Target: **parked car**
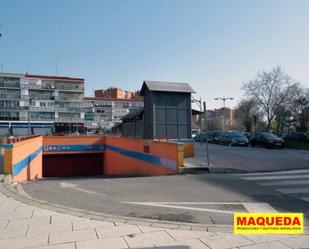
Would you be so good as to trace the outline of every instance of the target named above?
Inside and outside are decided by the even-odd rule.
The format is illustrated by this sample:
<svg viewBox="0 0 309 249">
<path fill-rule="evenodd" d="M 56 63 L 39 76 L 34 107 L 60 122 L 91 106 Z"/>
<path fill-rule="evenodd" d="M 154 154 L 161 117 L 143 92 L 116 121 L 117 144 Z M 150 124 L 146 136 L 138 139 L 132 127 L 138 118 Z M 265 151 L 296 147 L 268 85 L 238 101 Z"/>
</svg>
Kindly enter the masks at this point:
<svg viewBox="0 0 309 249">
<path fill-rule="evenodd" d="M 196 135 L 200 134 L 199 133 L 199 131 L 195 129 L 192 129 L 192 139 L 195 139 Z"/>
<path fill-rule="evenodd" d="M 218 131 L 209 131 L 207 134 L 208 138 L 208 142 L 210 143 L 214 143 L 218 144 L 218 138 L 222 132 Z"/>
<path fill-rule="evenodd" d="M 243 135 L 248 139 L 250 139 L 251 133 L 249 132 L 242 132 Z"/>
<path fill-rule="evenodd" d="M 308 142 L 309 140 L 309 138 L 307 137 L 305 133 L 299 132 L 294 132 L 284 137 L 285 140 L 296 141 L 303 141 Z"/>
<path fill-rule="evenodd" d="M 194 140 L 196 142 L 205 142 L 206 141 L 206 137 L 205 133 L 199 133 L 195 135 Z"/>
<path fill-rule="evenodd" d="M 256 132 L 252 134 L 250 138 L 250 143 L 252 147 L 256 146 L 260 146 L 268 148 L 283 148 L 285 144 L 283 139 L 281 138 L 280 138 L 274 134 L 270 133 L 262 133 Z"/>
<path fill-rule="evenodd" d="M 225 145 L 236 146 L 243 146 L 247 147 L 249 142 L 248 143 L 248 139 L 241 133 L 236 131 L 232 131 L 228 132 L 222 132 L 218 138 L 219 142 L 219 144 Z"/>
</svg>

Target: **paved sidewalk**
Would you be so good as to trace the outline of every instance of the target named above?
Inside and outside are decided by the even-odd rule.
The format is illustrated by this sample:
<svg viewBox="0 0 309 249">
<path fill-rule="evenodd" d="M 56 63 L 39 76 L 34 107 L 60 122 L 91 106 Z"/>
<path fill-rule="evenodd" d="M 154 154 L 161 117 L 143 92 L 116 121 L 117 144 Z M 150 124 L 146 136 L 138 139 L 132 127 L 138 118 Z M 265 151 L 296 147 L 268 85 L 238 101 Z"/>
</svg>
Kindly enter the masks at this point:
<svg viewBox="0 0 309 249">
<path fill-rule="evenodd" d="M 309 248 L 309 235 L 236 235 L 229 233 L 198 231 L 191 231 L 167 229 L 156 227 L 143 226 L 142 222 L 139 224 L 131 225 L 113 222 L 94 220 L 59 213 L 31 206 L 7 197 L 0 193 L 0 248 L 8 249 L 13 248 L 54 249 L 108 249 L 133 248 L 148 249 L 152 248 L 165 249 L 173 249 L 240 248 L 248 249 L 271 248 L 281 249 L 298 248 Z"/>
</svg>

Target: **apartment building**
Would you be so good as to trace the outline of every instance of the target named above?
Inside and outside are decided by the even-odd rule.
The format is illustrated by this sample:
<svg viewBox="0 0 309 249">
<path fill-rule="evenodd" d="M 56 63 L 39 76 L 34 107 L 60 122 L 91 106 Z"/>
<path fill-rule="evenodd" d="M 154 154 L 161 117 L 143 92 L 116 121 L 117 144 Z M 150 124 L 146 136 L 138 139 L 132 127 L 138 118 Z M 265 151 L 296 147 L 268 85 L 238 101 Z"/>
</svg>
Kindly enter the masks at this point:
<svg viewBox="0 0 309 249">
<path fill-rule="evenodd" d="M 30 120 L 31 125 L 37 124 L 38 122 L 42 124 L 49 123 L 53 124 L 55 132 L 74 132 L 82 130 L 84 126 L 84 108 L 83 104 L 84 96 L 84 79 L 67 77 L 24 74 L 0 73 L 0 121 L 3 126 L 12 122 L 15 124 L 22 124 L 19 128 L 18 135 L 26 135 L 28 132 L 26 123 Z M 32 128 L 30 133 L 34 133 Z"/>
<path fill-rule="evenodd" d="M 105 90 L 95 90 L 95 97 L 85 97 L 85 115 L 86 125 L 87 129 L 92 130 L 101 130 L 107 132 L 111 131 L 111 128 L 116 124 L 121 122 L 122 117 L 129 113 L 130 111 L 140 109 L 138 108 L 143 107 L 143 101 L 138 92 L 125 91 L 119 88 L 114 88 L 112 87 Z"/>
<path fill-rule="evenodd" d="M 124 90 L 120 88 L 114 87 L 110 87 L 108 88 L 95 90 L 95 97 L 102 98 L 124 99 L 128 99 L 143 100 L 143 99 L 142 95 L 141 97 L 139 91 L 132 91 Z"/>
<path fill-rule="evenodd" d="M 233 129 L 235 125 L 235 110 L 231 108 L 227 107 L 223 108 L 210 110 L 207 110 L 206 115 L 207 116 L 208 128 L 210 130 L 224 130 L 225 125 L 227 130 L 232 129 Z M 202 118 L 202 125 L 204 128 L 204 116 L 202 116 L 198 114 L 199 115 L 196 115 L 192 116 L 192 128 L 195 129 L 199 129 L 201 124 L 200 118 Z M 225 124 L 223 123 L 226 122 Z"/>
</svg>

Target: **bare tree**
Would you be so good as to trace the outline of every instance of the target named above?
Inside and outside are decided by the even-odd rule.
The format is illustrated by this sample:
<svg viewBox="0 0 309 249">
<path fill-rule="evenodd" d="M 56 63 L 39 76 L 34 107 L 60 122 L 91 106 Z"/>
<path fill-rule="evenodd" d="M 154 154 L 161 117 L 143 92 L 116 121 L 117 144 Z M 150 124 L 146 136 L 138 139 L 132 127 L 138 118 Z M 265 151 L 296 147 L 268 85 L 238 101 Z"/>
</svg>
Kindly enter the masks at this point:
<svg viewBox="0 0 309 249">
<path fill-rule="evenodd" d="M 267 130 L 269 131 L 271 127 L 271 123 L 275 116 L 276 110 L 287 101 L 288 96 L 290 87 L 293 82 L 290 76 L 289 76 L 278 66 L 269 72 L 263 71 L 258 73 L 254 79 L 248 82 L 243 84 L 242 90 L 244 90 L 246 97 L 253 100 L 260 108 L 267 120 Z"/>
<path fill-rule="evenodd" d="M 298 129 L 301 131 L 307 131 L 308 127 L 307 128 L 309 121 L 309 89 L 304 88 L 301 84 L 298 83 L 293 85 L 290 90 L 289 101 L 289 108 L 295 117 L 298 122 Z"/>
<path fill-rule="evenodd" d="M 242 99 L 238 104 L 235 110 L 235 117 L 239 126 L 240 130 L 245 130 L 246 132 L 250 132 L 253 130 L 253 126 L 256 126 L 256 120 L 259 115 L 258 114 L 259 111 L 257 106 L 254 100 L 250 99 Z"/>
</svg>

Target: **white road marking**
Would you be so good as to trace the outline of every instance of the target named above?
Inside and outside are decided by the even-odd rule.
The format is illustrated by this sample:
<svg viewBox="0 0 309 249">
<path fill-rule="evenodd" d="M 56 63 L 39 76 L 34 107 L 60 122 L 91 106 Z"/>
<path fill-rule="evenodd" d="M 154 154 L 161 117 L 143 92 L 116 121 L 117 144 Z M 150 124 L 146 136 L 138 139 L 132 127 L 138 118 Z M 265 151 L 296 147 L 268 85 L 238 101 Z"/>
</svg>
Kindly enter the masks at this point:
<svg viewBox="0 0 309 249">
<path fill-rule="evenodd" d="M 279 186 L 283 185 L 281 186 L 288 185 L 304 185 L 309 184 L 309 180 L 292 180 L 290 181 L 283 181 L 267 182 L 259 182 L 258 184 L 265 186 Z"/>
<path fill-rule="evenodd" d="M 269 180 L 290 179 L 305 178 L 309 178 L 309 175 L 307 174 L 303 174 L 305 175 L 291 175 L 275 176 L 266 176 L 250 177 L 242 177 L 242 179 L 247 180 Z"/>
<path fill-rule="evenodd" d="M 60 187 L 63 188 L 69 188 L 82 192 L 91 194 L 96 195 L 103 196 L 107 196 L 107 195 L 103 193 L 99 193 L 83 189 L 78 186 L 80 185 L 72 184 L 73 183 L 60 182 Z"/>
<path fill-rule="evenodd" d="M 305 169 L 301 170 L 289 170 L 283 171 L 269 172 L 251 173 L 235 174 L 233 175 L 242 176 L 257 176 L 261 175 L 259 176 L 268 175 L 281 175 L 299 173 L 309 173 L 309 169 Z"/>
<path fill-rule="evenodd" d="M 267 203 L 243 203 L 243 204 L 250 214 L 251 213 L 256 213 L 254 212 L 260 213 L 264 212 L 271 213 L 277 213 L 277 209 L 276 211 L 272 206 Z"/>
<path fill-rule="evenodd" d="M 309 188 L 305 188 L 301 187 L 302 188 L 285 188 L 277 189 L 277 191 L 279 191 L 285 194 L 292 194 L 305 193 L 309 193 Z"/>
<path fill-rule="evenodd" d="M 218 213 L 233 214 L 234 212 L 235 211 L 226 210 L 222 210 L 206 208 L 191 207 L 185 206 L 180 206 L 183 205 L 207 205 L 216 204 L 225 205 L 223 204 L 230 205 L 235 205 L 240 204 L 244 206 L 249 212 L 278 212 L 267 203 L 251 203 L 229 202 L 121 202 L 121 203 L 137 205 L 151 206 L 156 207 L 161 207 L 177 209 L 191 210 L 195 211 L 210 212 Z"/>
</svg>

